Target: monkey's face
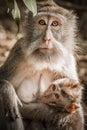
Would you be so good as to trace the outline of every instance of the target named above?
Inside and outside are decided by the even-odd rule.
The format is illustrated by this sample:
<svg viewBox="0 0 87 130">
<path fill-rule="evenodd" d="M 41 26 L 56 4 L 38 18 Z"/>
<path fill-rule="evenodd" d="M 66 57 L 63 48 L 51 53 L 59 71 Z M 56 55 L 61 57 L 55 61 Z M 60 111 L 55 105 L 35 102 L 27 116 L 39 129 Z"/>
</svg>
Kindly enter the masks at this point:
<svg viewBox="0 0 87 130">
<path fill-rule="evenodd" d="M 40 60 L 41 62 L 44 61 L 49 61 L 53 63 L 54 61 L 56 62 L 57 60 L 57 63 L 59 59 L 63 59 L 62 60 L 66 59 L 69 53 L 71 53 L 74 47 L 72 46 L 74 42 L 73 38 L 74 32 L 74 27 L 75 23 L 73 17 L 70 12 L 60 8 L 61 7 L 54 7 L 48 6 L 40 9 L 35 17 L 30 18 L 30 15 L 29 18 L 28 22 L 29 26 L 27 28 L 28 32 L 27 37 L 29 37 L 29 44 L 28 44 L 30 49 L 29 54 L 31 51 L 31 56 L 32 56 L 37 60 L 35 61 Z M 64 15 L 63 13 L 64 11 Z M 61 60 L 60 62 L 62 62 Z"/>
<path fill-rule="evenodd" d="M 38 35 L 39 33 L 39 39 L 40 41 L 38 50 L 39 52 L 44 54 L 46 55 L 50 55 L 55 53 L 56 52 L 57 52 L 59 42 L 61 41 L 61 34 L 62 36 L 61 31 L 62 26 L 61 28 L 63 21 L 62 23 L 62 19 L 59 19 L 56 17 L 48 15 L 44 15 L 39 17 L 38 17 L 35 23 L 35 29 L 37 32 Z"/>
<path fill-rule="evenodd" d="M 64 20 L 63 17 L 59 15 L 59 17 L 48 15 L 40 15 L 42 16 L 37 16 L 34 21 L 34 30 L 32 36 L 33 34 L 32 39 L 32 46 L 35 47 L 32 54 L 35 56 L 48 59 L 54 58 L 58 57 L 57 58 L 61 55 L 61 56 L 65 56 L 65 55 L 67 51 L 67 50 L 62 43 L 62 31 L 64 30 L 62 30 L 65 18 Z"/>
</svg>

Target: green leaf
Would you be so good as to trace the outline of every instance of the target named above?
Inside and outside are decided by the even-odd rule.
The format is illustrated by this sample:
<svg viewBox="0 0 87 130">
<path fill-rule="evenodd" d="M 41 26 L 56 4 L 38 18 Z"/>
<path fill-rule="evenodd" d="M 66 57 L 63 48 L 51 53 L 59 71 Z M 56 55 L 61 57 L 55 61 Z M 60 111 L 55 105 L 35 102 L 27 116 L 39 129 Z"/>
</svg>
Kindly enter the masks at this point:
<svg viewBox="0 0 87 130">
<path fill-rule="evenodd" d="M 9 13 L 9 9 L 10 11 L 9 6 L 9 0 L 5 0 L 7 13 Z"/>
<path fill-rule="evenodd" d="M 5 2 L 8 9 L 9 6 L 9 0 L 5 0 Z"/>
<path fill-rule="evenodd" d="M 14 9 L 12 10 L 12 14 L 13 18 L 16 20 L 17 26 L 20 22 L 20 17 L 21 17 L 19 8 L 17 4 L 16 0 L 14 0 Z"/>
<path fill-rule="evenodd" d="M 36 0 L 23 0 L 23 1 L 26 6 L 33 14 L 34 17 L 37 13 L 37 7 Z"/>
</svg>

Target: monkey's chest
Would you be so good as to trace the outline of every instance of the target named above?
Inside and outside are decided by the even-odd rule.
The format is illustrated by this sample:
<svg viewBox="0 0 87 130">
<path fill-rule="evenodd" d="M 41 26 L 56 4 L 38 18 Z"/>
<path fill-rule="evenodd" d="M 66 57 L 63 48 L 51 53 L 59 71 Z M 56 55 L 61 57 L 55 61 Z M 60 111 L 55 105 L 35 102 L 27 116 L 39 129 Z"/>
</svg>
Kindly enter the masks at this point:
<svg viewBox="0 0 87 130">
<path fill-rule="evenodd" d="M 51 83 L 52 79 L 52 75 L 51 75 L 47 73 L 39 73 L 41 74 L 37 74 L 30 77 L 30 76 L 23 79 L 23 80 L 17 89 L 17 92 L 18 96 L 22 102 L 26 103 L 39 101 L 41 96 L 41 93 L 42 95 L 44 91 L 48 88 Z"/>
</svg>

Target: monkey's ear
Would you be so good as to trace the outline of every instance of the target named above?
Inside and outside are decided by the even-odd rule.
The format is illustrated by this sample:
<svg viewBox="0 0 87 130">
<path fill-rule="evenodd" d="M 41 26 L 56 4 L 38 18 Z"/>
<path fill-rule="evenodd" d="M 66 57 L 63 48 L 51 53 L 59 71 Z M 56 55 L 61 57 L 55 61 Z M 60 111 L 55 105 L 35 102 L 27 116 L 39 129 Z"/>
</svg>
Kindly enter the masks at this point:
<svg viewBox="0 0 87 130">
<path fill-rule="evenodd" d="M 75 112 L 79 107 L 79 105 L 75 104 L 71 104 L 67 109 L 66 107 L 67 112 Z"/>
</svg>

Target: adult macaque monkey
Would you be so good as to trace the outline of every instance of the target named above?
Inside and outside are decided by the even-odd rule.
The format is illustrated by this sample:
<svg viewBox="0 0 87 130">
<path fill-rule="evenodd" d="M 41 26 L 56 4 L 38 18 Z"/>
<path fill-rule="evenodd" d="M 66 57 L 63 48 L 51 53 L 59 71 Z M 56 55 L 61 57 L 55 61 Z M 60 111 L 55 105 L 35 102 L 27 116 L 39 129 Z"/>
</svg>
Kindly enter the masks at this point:
<svg viewBox="0 0 87 130">
<path fill-rule="evenodd" d="M 45 127 L 46 121 L 52 121 L 53 118 L 55 113 L 52 108 L 40 102 L 40 97 L 43 93 L 54 80 L 59 80 L 56 78 L 56 73 L 64 74 L 65 76 L 75 80 L 78 81 L 78 78 L 76 69 L 76 65 L 74 55 L 76 47 L 75 38 L 75 33 L 76 25 L 75 16 L 69 11 L 60 7 L 50 0 L 48 2 L 40 3 L 41 4 L 39 9 L 37 15 L 33 17 L 31 12 L 29 12 L 27 20 L 24 29 L 25 29 L 25 33 L 23 38 L 18 41 L 13 48 L 7 60 L 4 65 L 0 68 L 0 94 L 1 114 L 1 118 L 0 118 L 2 126 L 4 124 L 6 128 L 0 128 L 0 129 L 15 130 L 19 130 L 19 129 L 23 130 L 24 128 L 20 114 L 21 112 L 24 119 L 28 118 L 30 122 L 34 120 L 37 120 L 33 122 L 35 123 L 38 120 L 44 124 L 43 130 Z M 22 108 L 19 110 L 20 106 L 21 104 Z M 41 127 L 40 130 L 42 129 Z"/>
</svg>

